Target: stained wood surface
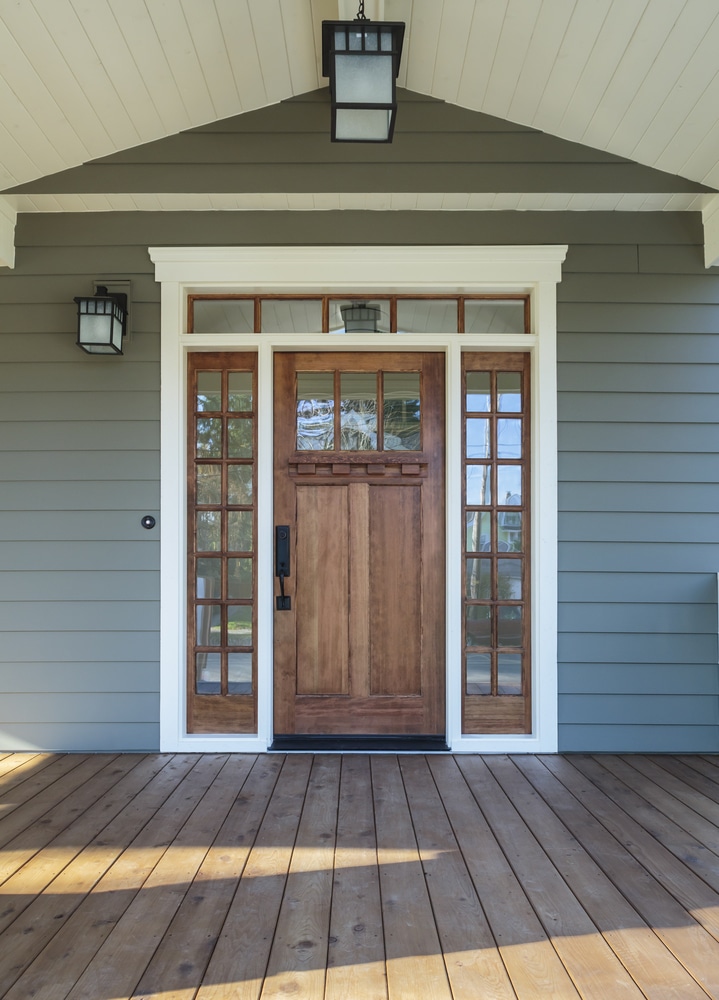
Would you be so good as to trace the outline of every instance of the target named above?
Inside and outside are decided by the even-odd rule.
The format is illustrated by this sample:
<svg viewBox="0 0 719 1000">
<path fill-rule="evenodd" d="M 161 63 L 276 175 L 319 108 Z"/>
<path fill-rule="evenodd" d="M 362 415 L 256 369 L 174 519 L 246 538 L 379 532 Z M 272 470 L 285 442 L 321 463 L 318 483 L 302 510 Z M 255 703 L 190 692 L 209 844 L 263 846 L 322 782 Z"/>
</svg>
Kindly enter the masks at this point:
<svg viewBox="0 0 719 1000">
<path fill-rule="evenodd" d="M 293 996 L 317 1000 L 518 1000 L 538 998 L 646 998 L 650 1000 L 719 1000 L 719 758 L 683 756 L 280 755 L 98 755 L 0 754 L 0 995 L 7 1000 L 150 1000 L 223 1000 L 228 997 L 256 1000 Z"/>
</svg>

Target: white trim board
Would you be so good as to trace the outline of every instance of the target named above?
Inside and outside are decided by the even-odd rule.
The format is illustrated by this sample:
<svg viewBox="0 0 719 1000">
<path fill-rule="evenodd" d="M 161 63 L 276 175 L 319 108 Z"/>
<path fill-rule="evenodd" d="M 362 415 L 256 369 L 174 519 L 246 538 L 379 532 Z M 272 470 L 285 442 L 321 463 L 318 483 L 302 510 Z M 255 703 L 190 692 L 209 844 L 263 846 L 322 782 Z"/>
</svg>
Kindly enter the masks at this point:
<svg viewBox="0 0 719 1000">
<path fill-rule="evenodd" d="M 439 350 L 447 357 L 447 741 L 454 752 L 555 752 L 557 748 L 557 451 L 556 404 L 556 288 L 567 246 L 503 246 L 493 247 L 281 247 L 149 248 L 158 281 L 162 282 L 161 527 L 161 747 L 162 751 L 233 752 L 266 750 L 272 738 L 272 357 L 275 350 Z M 185 357 L 190 350 L 254 350 L 258 352 L 258 696 L 258 734 L 250 736 L 214 736 L 186 734 L 184 717 L 186 605 L 185 582 Z M 459 413 L 462 350 L 529 350 L 532 354 L 533 453 L 532 457 L 533 733 L 525 736 L 470 736 L 461 734 L 461 423 Z M 260 293 L 333 292 L 451 293 L 530 293 L 532 300 L 532 329 L 529 335 L 301 335 L 185 334 L 187 293 L 248 292 Z"/>
</svg>

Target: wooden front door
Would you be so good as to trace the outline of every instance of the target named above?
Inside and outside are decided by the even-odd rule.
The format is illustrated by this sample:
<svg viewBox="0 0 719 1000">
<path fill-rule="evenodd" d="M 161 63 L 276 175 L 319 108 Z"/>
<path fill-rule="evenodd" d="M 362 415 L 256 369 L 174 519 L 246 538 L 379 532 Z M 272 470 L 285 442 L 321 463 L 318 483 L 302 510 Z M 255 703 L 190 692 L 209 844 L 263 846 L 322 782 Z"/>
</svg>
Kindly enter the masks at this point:
<svg viewBox="0 0 719 1000">
<path fill-rule="evenodd" d="M 289 528 L 289 574 L 281 581 L 289 608 L 275 610 L 274 689 L 275 737 L 303 734 L 390 735 L 442 735 L 445 730 L 444 619 L 445 615 L 444 494 L 444 356 L 437 353 L 280 353 L 275 356 L 274 476 L 275 525 Z M 275 594 L 280 595 L 280 577 L 276 577 Z"/>
</svg>

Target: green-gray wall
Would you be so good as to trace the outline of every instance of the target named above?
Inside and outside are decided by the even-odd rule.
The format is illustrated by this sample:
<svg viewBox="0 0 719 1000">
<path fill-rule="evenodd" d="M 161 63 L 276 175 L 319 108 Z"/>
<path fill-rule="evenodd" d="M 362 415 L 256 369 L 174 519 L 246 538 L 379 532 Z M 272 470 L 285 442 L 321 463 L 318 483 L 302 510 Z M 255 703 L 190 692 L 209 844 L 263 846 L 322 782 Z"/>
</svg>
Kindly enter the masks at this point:
<svg viewBox="0 0 719 1000">
<path fill-rule="evenodd" d="M 147 252 L 148 245 L 569 243 L 559 294 L 559 567 L 560 748 L 564 750 L 718 751 L 719 745 L 716 572 L 719 568 L 719 378 L 719 269 L 703 270 L 701 220 L 697 215 L 662 213 L 265 213 L 24 215 L 18 220 L 16 269 L 0 273 L 0 748 L 155 750 L 159 739 L 159 526 L 149 533 L 139 525 L 143 513 L 157 514 L 159 499 L 159 292 Z M 91 358 L 75 348 L 73 296 L 90 291 L 92 278 L 129 278 L 132 282 L 132 338 L 123 359 Z"/>
</svg>

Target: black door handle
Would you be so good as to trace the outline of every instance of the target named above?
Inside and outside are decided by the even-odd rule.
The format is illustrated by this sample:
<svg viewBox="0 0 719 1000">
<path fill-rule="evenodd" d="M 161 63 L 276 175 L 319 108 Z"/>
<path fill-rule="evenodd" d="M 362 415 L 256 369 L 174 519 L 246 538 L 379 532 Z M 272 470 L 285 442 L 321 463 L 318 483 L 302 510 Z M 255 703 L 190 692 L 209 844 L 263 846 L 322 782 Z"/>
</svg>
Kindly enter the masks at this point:
<svg viewBox="0 0 719 1000">
<path fill-rule="evenodd" d="M 290 576 L 290 529 L 288 525 L 278 525 L 275 529 L 275 575 L 279 577 L 280 593 L 276 598 L 276 610 L 291 610 L 291 598 L 284 593 L 284 579 Z"/>
</svg>

